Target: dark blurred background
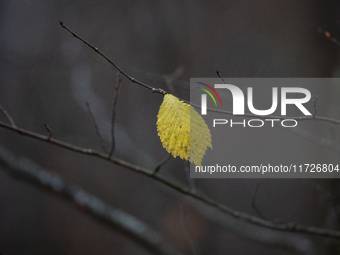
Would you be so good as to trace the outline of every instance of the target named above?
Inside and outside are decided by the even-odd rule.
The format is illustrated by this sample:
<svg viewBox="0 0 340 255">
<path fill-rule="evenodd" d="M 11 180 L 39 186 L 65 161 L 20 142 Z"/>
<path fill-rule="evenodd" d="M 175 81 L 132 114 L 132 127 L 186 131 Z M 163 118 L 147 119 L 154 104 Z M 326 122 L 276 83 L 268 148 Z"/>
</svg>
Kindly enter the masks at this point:
<svg viewBox="0 0 340 255">
<path fill-rule="evenodd" d="M 322 0 L 194 1 L 190 0 L 164 1 L 85 1 L 1 0 L 0 5 L 0 102 L 11 115 L 18 126 L 36 132 L 48 135 L 43 124 L 47 123 L 53 131 L 53 137 L 79 146 L 101 150 L 101 146 L 86 106 L 87 101 L 90 105 L 107 149 L 110 147 L 110 122 L 112 99 L 118 72 L 96 53 L 77 40 L 59 25 L 59 20 L 100 49 L 132 76 L 152 86 L 169 90 L 164 77 L 176 71 L 183 72 L 173 83 L 179 97 L 189 100 L 189 77 L 216 77 L 216 69 L 225 77 L 339 77 L 339 47 L 325 38 L 318 31 L 328 30 L 334 38 L 340 38 L 340 2 L 333 0 Z M 79 185 L 115 206 L 140 219 L 161 233 L 165 239 L 188 254 L 340 254 L 339 244 L 333 240 L 305 237 L 296 244 L 291 240 L 274 243 L 258 241 L 219 225 L 206 217 L 179 194 L 150 179 L 98 159 L 77 154 L 0 128 L 0 143 L 18 156 L 29 158 L 48 170 L 57 172 L 62 178 Z M 4 171 L 0 171 L 0 249 L 10 255 L 25 254 L 149 254 L 120 233 L 112 231 L 80 213 L 63 201 L 9 177 Z M 250 201 L 258 184 L 257 203 L 267 218 L 333 229 L 339 229 L 339 215 L 336 203 L 331 202 L 323 193 L 331 192 L 333 198 L 340 198 L 338 180 L 281 180 L 221 179 L 217 180 L 195 180 L 196 188 L 216 200 L 237 210 L 256 215 Z M 115 156 L 151 169 L 167 156 L 157 135 L 156 118 L 163 97 L 123 79 L 118 98 L 115 127 L 116 145 Z M 281 131 L 288 141 L 281 146 L 300 148 L 301 155 L 312 154 L 325 160 L 338 159 L 338 153 L 296 135 Z M 339 96 L 340 87 L 334 86 L 318 91 L 318 114 L 340 120 Z M 187 182 L 183 161 L 179 159 L 171 159 L 159 173 L 186 186 Z M 301 126 L 322 137 L 339 142 L 338 127 L 327 123 L 307 122 Z M 265 144 L 265 136 L 246 136 L 248 144 Z M 243 151 L 230 156 L 243 158 L 252 153 L 252 145 Z M 0 120 L 6 122 L 6 118 L 1 115 Z M 243 137 L 232 137 L 233 141 Z"/>
</svg>

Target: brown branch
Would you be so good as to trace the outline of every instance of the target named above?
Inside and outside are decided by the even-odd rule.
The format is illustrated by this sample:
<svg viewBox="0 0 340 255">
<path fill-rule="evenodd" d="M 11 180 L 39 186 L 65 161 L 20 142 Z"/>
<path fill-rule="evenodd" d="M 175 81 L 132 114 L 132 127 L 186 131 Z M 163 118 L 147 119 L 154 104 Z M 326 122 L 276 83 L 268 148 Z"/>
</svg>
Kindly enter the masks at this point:
<svg viewBox="0 0 340 255">
<path fill-rule="evenodd" d="M 255 217 L 246 213 L 240 212 L 217 202 L 210 198 L 202 195 L 197 192 L 192 192 L 192 190 L 177 183 L 171 181 L 159 175 L 154 175 L 154 171 L 148 169 L 125 161 L 114 157 L 108 158 L 107 154 L 90 149 L 83 148 L 66 143 L 52 138 L 48 140 L 48 137 L 29 131 L 20 128 L 16 128 L 4 123 L 0 122 L 0 126 L 7 129 L 29 137 L 49 143 L 60 147 L 66 149 L 83 154 L 100 158 L 124 167 L 136 173 L 142 174 L 159 182 L 179 192 L 184 195 L 197 199 L 205 204 L 217 209 L 221 212 L 237 220 L 241 220 L 261 227 L 288 232 L 299 233 L 332 238 L 340 240 L 340 231 L 300 225 L 293 223 L 275 223 Z"/>
<path fill-rule="evenodd" d="M 113 97 L 112 109 L 111 126 L 111 140 L 112 138 L 111 144 L 111 148 L 109 153 L 109 157 L 111 157 L 115 148 L 115 143 L 114 128 L 114 124 L 116 113 L 116 104 L 117 104 L 119 88 L 122 80 L 120 76 L 120 72 L 118 72 L 117 77 L 117 82 L 115 87 L 115 91 Z"/>
<path fill-rule="evenodd" d="M 90 43 L 83 39 L 67 27 L 64 23 L 60 21 L 60 25 L 66 30 L 70 33 L 76 38 L 85 44 L 93 50 L 100 55 L 105 59 L 121 73 L 132 82 L 144 87 L 155 92 L 164 95 L 168 93 L 162 89 L 158 88 L 157 89 L 150 86 L 139 81 L 132 77 L 123 70 L 108 57 L 104 54 L 96 47 L 95 47 L 91 44 Z"/>
<path fill-rule="evenodd" d="M 44 123 L 44 126 L 46 130 L 49 134 L 48 138 L 49 140 L 52 136 L 52 131 L 50 127 L 49 128 L 48 124 Z"/>
<path fill-rule="evenodd" d="M 75 37 L 81 41 L 92 49 L 104 58 L 120 72 L 132 82 L 142 86 L 153 91 L 154 92 L 159 93 L 164 95 L 168 93 L 162 89 L 158 88 L 158 89 L 152 87 L 139 81 L 132 77 L 124 71 L 118 66 L 108 57 L 104 54 L 96 47 L 95 47 L 80 37 L 72 31 L 67 27 L 60 21 L 61 26 L 69 32 Z M 293 117 L 271 116 L 260 116 L 253 114 L 248 113 L 243 115 L 245 117 L 256 117 L 259 119 L 277 119 L 281 120 L 286 119 L 290 119 L 303 121 L 308 120 L 322 121 L 329 122 L 335 124 L 340 125 L 340 120 L 333 119 L 325 117 L 317 116 L 313 116 L 309 117 L 307 116 Z M 233 113 L 229 111 L 225 111 L 217 109 L 207 108 L 207 110 L 213 112 L 217 112 L 229 115 L 233 115 Z M 200 106 L 181 99 L 182 101 L 187 103 L 190 104 L 195 107 L 200 108 Z M 218 71 L 217 72 L 217 73 L 222 80 L 224 80 L 223 79 Z"/>
<path fill-rule="evenodd" d="M 223 79 L 219 71 L 217 70 L 216 72 L 219 77 L 224 84 L 226 84 L 226 82 L 224 78 Z"/>
<path fill-rule="evenodd" d="M 5 149 L 0 146 L 0 165 L 4 165 L 4 170 L 11 176 L 40 189 L 56 195 L 73 204 L 79 211 L 92 217 L 104 225 L 113 229 L 121 232 L 134 241 L 155 254 L 174 255 L 179 253 L 156 232 L 143 222 L 136 218 L 120 210 L 115 208 L 79 187 L 68 183 L 63 180 L 55 173 L 49 172 L 32 162 L 26 159 L 18 159 Z"/>
<path fill-rule="evenodd" d="M 104 141 L 101 135 L 100 134 L 98 126 L 96 120 L 92 111 L 89 103 L 87 102 L 86 101 L 86 105 L 90 116 L 94 126 L 96 134 L 100 142 L 100 144 L 102 148 L 103 151 L 106 151 L 106 148 L 104 144 Z"/>
<path fill-rule="evenodd" d="M 0 110 L 5 116 L 9 121 L 13 127 L 16 127 L 16 125 L 9 113 L 8 113 L 4 107 L 0 104 Z"/>
<path fill-rule="evenodd" d="M 169 154 L 155 167 L 154 174 L 155 175 L 156 175 L 164 164 L 166 164 L 171 158 L 171 154 Z"/>
</svg>

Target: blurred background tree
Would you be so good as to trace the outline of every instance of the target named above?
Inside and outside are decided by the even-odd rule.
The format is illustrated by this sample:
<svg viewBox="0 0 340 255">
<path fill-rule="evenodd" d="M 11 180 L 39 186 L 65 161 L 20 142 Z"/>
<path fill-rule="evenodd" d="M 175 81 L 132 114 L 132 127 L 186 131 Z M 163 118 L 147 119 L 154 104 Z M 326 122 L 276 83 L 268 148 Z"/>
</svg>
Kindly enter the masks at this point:
<svg viewBox="0 0 340 255">
<path fill-rule="evenodd" d="M 80 146 L 102 150 L 85 103 L 90 104 L 106 147 L 110 146 L 111 106 L 117 72 L 100 57 L 60 27 L 60 20 L 100 49 L 134 77 L 155 87 L 168 90 L 164 76 L 171 74 L 176 70 L 183 70 L 181 76 L 173 82 L 179 97 L 189 100 L 189 77 L 215 77 L 218 69 L 224 77 L 339 77 L 338 46 L 327 40 L 317 32 L 319 28 L 329 31 L 336 38 L 340 38 L 339 1 L 304 0 L 214 1 L 120 1 L 85 1 L 1 0 L 0 6 L 0 101 L 19 126 L 43 134 L 47 133 L 43 124 L 47 123 L 53 131 L 53 137 Z M 74 153 L 0 129 L 0 143 L 20 157 L 26 157 L 59 174 L 64 178 L 83 187 L 117 207 L 137 217 L 162 233 L 166 240 L 188 254 L 309 254 L 339 254 L 339 243 L 331 240 L 311 239 L 313 245 L 303 250 L 289 250 L 285 247 L 247 239 L 244 235 L 232 232 L 205 217 L 179 194 L 152 180 L 103 161 Z M 16 182 L 0 170 L 0 249 L 10 254 L 149 254 L 120 233 L 112 232 L 69 207 L 61 201 L 22 183 Z M 338 229 L 340 215 L 321 193 L 309 185 L 302 185 L 300 180 L 281 180 L 221 179 L 217 180 L 196 180 L 196 188 L 214 199 L 242 212 L 255 214 L 251 205 L 251 198 L 257 184 L 261 182 L 261 188 L 257 194 L 257 202 L 269 219 L 282 219 L 307 225 Z M 158 139 L 155 122 L 162 97 L 122 79 L 117 106 L 115 127 L 116 145 L 114 156 L 151 169 L 168 155 Z M 278 134 L 277 141 L 281 144 L 280 149 L 268 153 L 284 156 L 290 146 L 302 151 L 299 157 L 312 154 L 326 161 L 339 157 L 336 152 L 294 135 Z M 328 98 L 318 102 L 318 114 L 340 119 L 338 103 L 340 89 L 336 86 L 318 91 L 319 98 Z M 187 185 L 183 162 L 179 159 L 171 159 L 161 170 L 160 175 Z M 303 126 L 326 138 L 339 142 L 338 127 L 329 124 L 309 122 Z M 313 182 L 331 191 L 334 196 L 339 196 L 339 183 L 335 180 L 314 180 Z M 229 148 L 228 155 L 241 159 L 257 150 L 252 146 L 238 153 Z M 265 142 L 266 136 L 249 137 L 245 137 L 248 144 L 260 144 Z M 230 145 L 240 142 L 240 137 L 230 137 Z"/>
</svg>

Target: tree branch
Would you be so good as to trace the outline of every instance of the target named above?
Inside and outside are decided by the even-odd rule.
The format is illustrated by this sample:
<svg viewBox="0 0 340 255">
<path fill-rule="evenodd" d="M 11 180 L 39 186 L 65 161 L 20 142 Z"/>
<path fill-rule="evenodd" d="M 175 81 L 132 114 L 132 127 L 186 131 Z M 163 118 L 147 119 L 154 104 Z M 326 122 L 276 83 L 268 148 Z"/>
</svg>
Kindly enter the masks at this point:
<svg viewBox="0 0 340 255">
<path fill-rule="evenodd" d="M 117 104 L 119 88 L 122 80 L 120 76 L 120 72 L 118 72 L 117 75 L 117 81 L 113 97 L 111 117 L 111 148 L 109 153 L 109 157 L 111 157 L 115 148 L 115 142 L 114 129 L 114 125 L 116 113 L 116 104 Z"/>
<path fill-rule="evenodd" d="M 217 209 L 221 212 L 230 216 L 236 220 L 246 221 L 246 222 L 263 227 L 282 231 L 299 233 L 332 238 L 340 240 L 340 231 L 300 225 L 293 223 L 276 223 L 255 217 L 246 213 L 240 212 L 217 202 L 210 198 L 200 194 L 197 192 L 192 192 L 191 189 L 182 186 L 163 177 L 158 175 L 154 175 L 154 171 L 148 169 L 125 161 L 114 157 L 108 158 L 107 154 L 90 149 L 83 148 L 66 143 L 52 138 L 48 139 L 48 137 L 33 132 L 18 128 L 13 127 L 5 123 L 0 122 L 0 126 L 7 129 L 29 137 L 49 143 L 72 151 L 91 156 L 94 156 L 124 167 L 137 173 L 144 175 L 161 183 L 179 192 L 184 195 L 194 198 L 208 205 Z"/>
<path fill-rule="evenodd" d="M 162 89 L 158 88 L 158 89 L 152 87 L 139 81 L 132 77 L 123 70 L 108 57 L 104 54 L 96 47 L 95 47 L 85 40 L 76 34 L 60 21 L 60 25 L 66 30 L 71 33 L 74 37 L 78 39 L 104 58 L 120 72 L 132 82 L 151 90 L 154 92 L 164 95 L 168 93 Z M 306 116 L 293 117 L 271 116 L 260 116 L 253 114 L 248 113 L 243 115 L 245 117 L 255 117 L 259 119 L 277 119 L 281 120 L 286 119 L 300 120 L 302 121 L 309 120 L 322 121 L 329 122 L 335 124 L 340 125 L 340 120 L 333 119 L 319 116 L 315 116 L 315 115 L 310 117 Z M 207 108 L 207 110 L 213 112 L 217 112 L 229 115 L 233 115 L 233 113 L 229 111 L 219 110 L 217 109 Z M 191 103 L 185 100 L 179 99 L 195 107 L 200 108 L 200 106 Z M 223 80 L 219 72 L 217 71 L 218 76 Z"/>
<path fill-rule="evenodd" d="M 0 104 L 0 110 L 5 116 L 9 121 L 13 127 L 16 127 L 16 125 L 9 113 L 8 113 L 4 107 Z"/>
<path fill-rule="evenodd" d="M 144 87 L 157 93 L 164 95 L 168 93 L 162 89 L 158 88 L 158 89 L 152 87 L 139 81 L 132 77 L 123 70 L 108 57 L 104 54 L 96 47 L 95 47 L 91 44 L 85 40 L 83 39 L 67 27 L 64 23 L 60 21 L 60 25 L 66 30 L 70 33 L 76 38 L 85 44 L 92 49 L 97 53 L 103 57 L 105 59 L 112 65 L 121 73 L 132 82 Z"/>
<path fill-rule="evenodd" d="M 28 159 L 18 159 L 0 145 L 0 165 L 4 166 L 4 170 L 11 176 L 15 178 L 23 181 L 40 189 L 59 196 L 75 205 L 78 210 L 94 218 L 104 225 L 121 232 L 134 241 L 155 254 L 174 255 L 179 253 L 156 232 L 143 222 L 132 216 L 118 209 L 114 208 L 98 198 L 79 187 L 65 182 L 57 174 L 48 172 Z"/>
</svg>

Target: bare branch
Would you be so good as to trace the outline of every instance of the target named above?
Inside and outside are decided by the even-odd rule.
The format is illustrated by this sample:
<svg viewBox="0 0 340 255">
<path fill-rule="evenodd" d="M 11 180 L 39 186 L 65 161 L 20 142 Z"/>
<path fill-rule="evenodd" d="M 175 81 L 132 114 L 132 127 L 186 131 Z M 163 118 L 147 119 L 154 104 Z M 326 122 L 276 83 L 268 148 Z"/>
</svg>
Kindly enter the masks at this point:
<svg viewBox="0 0 340 255">
<path fill-rule="evenodd" d="M 217 70 L 216 72 L 217 74 L 224 84 L 226 84 L 226 82 L 224 78 L 223 79 L 219 71 Z"/>
<path fill-rule="evenodd" d="M 52 137 L 52 131 L 50 127 L 49 128 L 48 124 L 44 123 L 44 126 L 47 132 L 49 133 L 48 140 Z"/>
<path fill-rule="evenodd" d="M 152 87 L 139 81 L 132 77 L 123 70 L 108 57 L 104 54 L 96 47 L 95 47 L 85 40 L 80 37 L 67 27 L 64 23 L 60 21 L 60 24 L 62 27 L 63 28 L 69 32 L 76 38 L 85 44 L 96 52 L 104 58 L 121 73 L 132 82 L 144 87 L 155 92 L 164 95 L 168 93 L 162 89 L 158 88 L 158 89 Z"/>
<path fill-rule="evenodd" d="M 16 127 L 16 125 L 13 120 L 9 113 L 8 113 L 4 107 L 0 104 L 0 110 L 5 116 L 9 121 L 13 127 Z"/>
<path fill-rule="evenodd" d="M 118 165 L 122 166 L 136 173 L 142 174 L 159 182 L 179 192 L 184 195 L 194 198 L 228 215 L 237 220 L 241 220 L 259 226 L 280 231 L 300 233 L 312 235 L 332 238 L 340 240 L 340 231 L 300 225 L 293 223 L 275 223 L 255 217 L 246 213 L 240 212 L 217 202 L 210 198 L 202 195 L 197 192 L 192 192 L 192 190 L 158 175 L 154 175 L 154 171 L 148 169 L 141 166 L 132 164 L 123 160 L 113 157 L 108 159 L 108 155 L 91 149 L 87 149 L 76 146 L 57 140 L 53 138 L 49 139 L 45 136 L 19 128 L 11 127 L 13 126 L 0 122 L 0 126 L 9 130 L 14 131 L 20 134 L 58 146 L 65 149 L 91 156 L 97 157 Z"/>
<path fill-rule="evenodd" d="M 120 72 L 132 82 L 142 86 L 153 91 L 154 92 L 164 95 L 168 93 L 162 89 L 158 88 L 158 89 L 152 87 L 139 81 L 132 77 L 124 71 L 118 66 L 108 57 L 104 54 L 96 47 L 95 47 L 80 37 L 72 31 L 67 27 L 60 21 L 61 26 L 69 32 L 75 37 L 81 41 L 92 49 L 104 58 Z M 308 120 L 322 121 L 329 122 L 335 124 L 340 125 L 340 120 L 338 120 L 330 118 L 318 116 L 313 116 L 309 117 L 307 116 L 293 117 L 271 116 L 260 116 L 253 114 L 248 113 L 243 115 L 245 117 L 256 117 L 260 119 L 277 119 L 281 120 L 286 119 L 290 119 L 303 121 Z M 229 115 L 233 115 L 233 113 L 229 111 L 225 111 L 217 109 L 207 108 L 207 110 L 213 112 L 217 112 Z M 181 99 L 182 101 L 187 103 L 190 104 L 195 107 L 200 108 L 200 106 Z M 224 79 L 221 77 L 219 72 L 217 70 L 217 73 L 222 80 Z"/>
<path fill-rule="evenodd" d="M 164 164 L 168 162 L 171 158 L 171 154 L 169 154 L 155 167 L 154 174 L 155 175 L 156 175 Z"/>
<path fill-rule="evenodd" d="M 119 88 L 122 80 L 120 76 L 120 72 L 118 72 L 117 77 L 117 82 L 115 87 L 115 91 L 113 97 L 112 111 L 111 124 L 111 139 L 112 139 L 110 152 L 109 153 L 109 157 L 111 157 L 115 148 L 115 144 L 114 129 L 114 124 L 116 113 L 116 104 L 117 104 Z"/>
<path fill-rule="evenodd" d="M 42 190 L 47 191 L 62 198 L 71 203 L 81 212 L 87 214 L 106 226 L 119 231 L 148 250 L 156 254 L 172 255 L 179 254 L 170 244 L 166 243 L 160 235 L 143 222 L 136 218 L 120 210 L 115 208 L 79 187 L 65 182 L 56 173 L 52 173 L 45 170 L 31 161 L 17 158 L 5 149 L 0 146 L 0 165 L 4 165 L 4 170 L 14 178 L 21 180 Z"/>
</svg>

